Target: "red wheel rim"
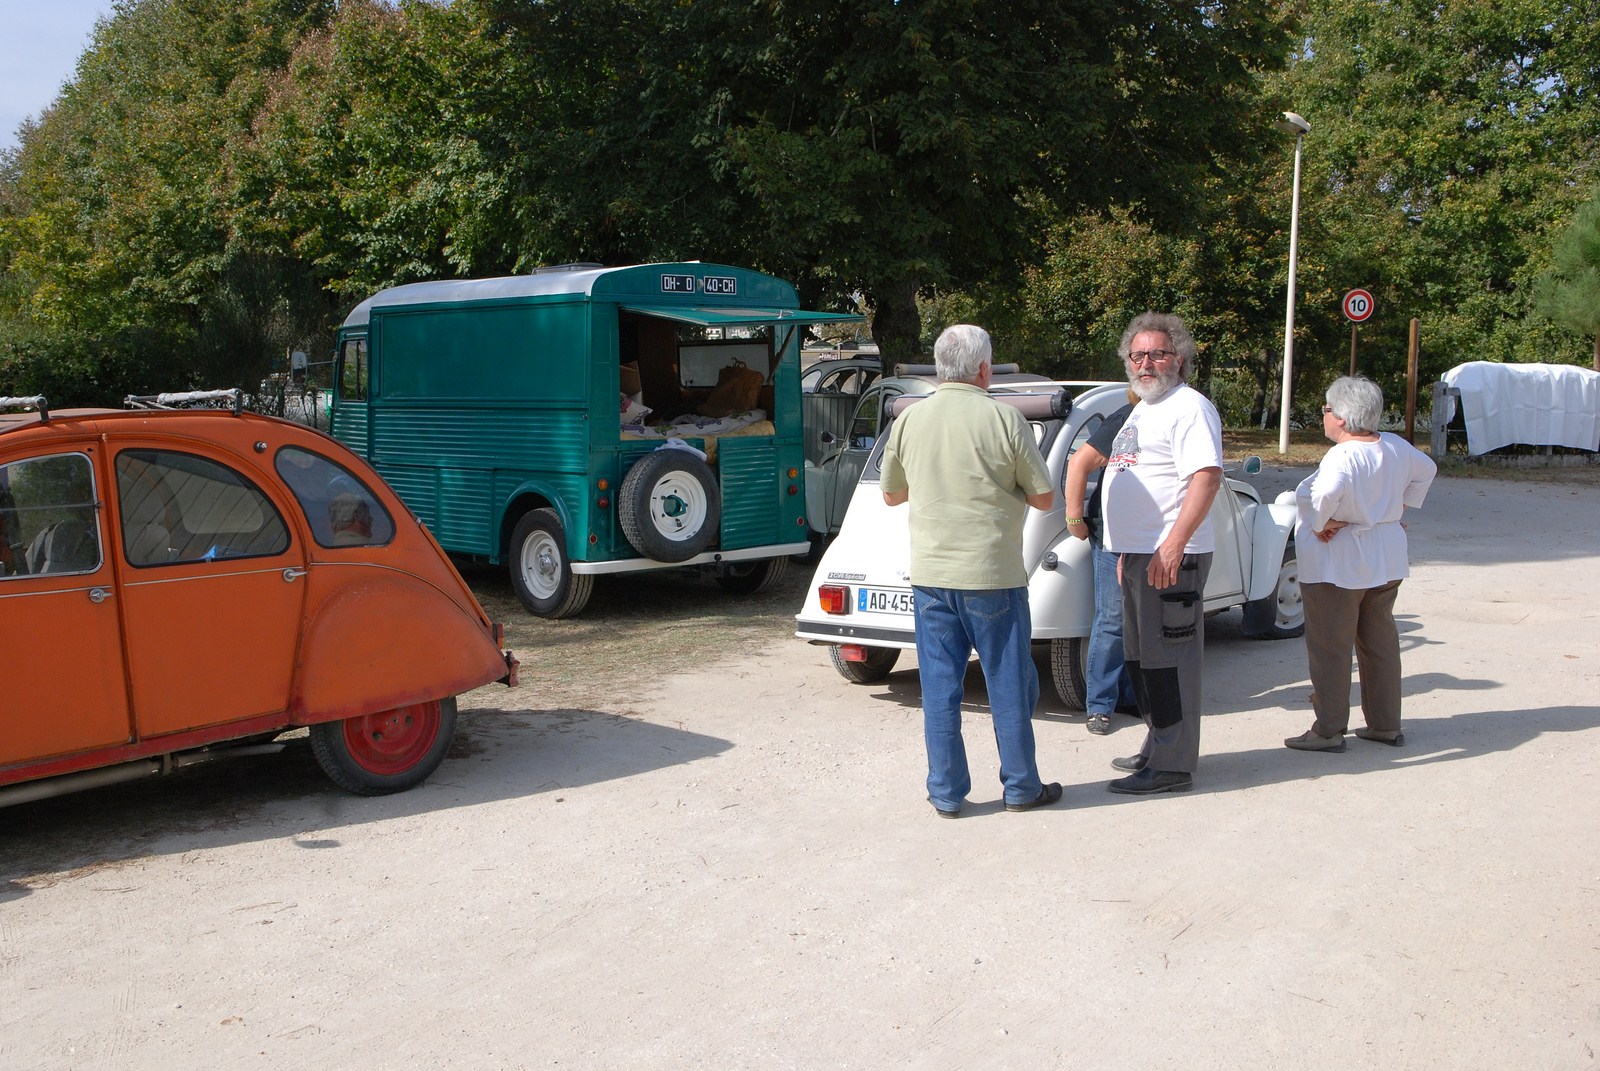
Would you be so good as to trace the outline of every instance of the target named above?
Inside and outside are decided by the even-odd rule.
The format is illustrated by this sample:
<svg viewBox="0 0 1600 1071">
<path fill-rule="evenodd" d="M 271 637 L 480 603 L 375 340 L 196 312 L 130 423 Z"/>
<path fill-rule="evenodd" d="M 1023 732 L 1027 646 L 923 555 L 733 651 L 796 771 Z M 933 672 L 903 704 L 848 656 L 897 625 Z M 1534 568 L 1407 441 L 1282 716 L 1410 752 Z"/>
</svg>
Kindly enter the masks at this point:
<svg viewBox="0 0 1600 1071">
<path fill-rule="evenodd" d="M 363 769 L 375 775 L 391 775 L 407 771 L 427 754 L 438 737 L 441 719 L 440 702 L 436 700 L 374 714 L 347 719 L 343 724 L 343 738 L 351 759 Z"/>
</svg>

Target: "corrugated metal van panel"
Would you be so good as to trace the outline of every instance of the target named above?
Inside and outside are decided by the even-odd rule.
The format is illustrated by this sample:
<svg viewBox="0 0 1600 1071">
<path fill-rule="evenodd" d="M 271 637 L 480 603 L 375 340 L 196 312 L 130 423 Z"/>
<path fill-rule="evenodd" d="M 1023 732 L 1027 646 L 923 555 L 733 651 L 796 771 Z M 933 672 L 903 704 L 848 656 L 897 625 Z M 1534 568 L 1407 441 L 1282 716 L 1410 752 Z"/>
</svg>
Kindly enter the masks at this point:
<svg viewBox="0 0 1600 1071">
<path fill-rule="evenodd" d="M 343 403 L 334 409 L 331 424 L 331 435 L 361 457 L 366 458 L 368 453 L 369 410 L 365 405 Z"/>
<path fill-rule="evenodd" d="M 798 523 L 803 507 L 803 495 L 787 496 L 785 490 L 783 454 L 796 455 L 791 464 L 797 467 L 799 450 L 792 444 L 781 446 L 770 437 L 723 438 L 718 445 L 718 466 L 723 495 L 723 510 L 721 522 L 721 547 L 726 550 L 805 539 L 805 533 Z"/>
<path fill-rule="evenodd" d="M 590 423 L 582 410 L 480 408 L 435 410 L 388 408 L 380 410 L 373 421 L 373 457 L 390 464 L 425 464 L 472 469 L 508 468 L 557 473 L 586 473 L 588 469 Z"/>
<path fill-rule="evenodd" d="M 431 468 L 384 465 L 378 467 L 379 472 L 400 497 L 407 507 L 430 529 L 441 544 L 448 545 L 437 530 L 438 504 L 436 470 Z"/>
</svg>

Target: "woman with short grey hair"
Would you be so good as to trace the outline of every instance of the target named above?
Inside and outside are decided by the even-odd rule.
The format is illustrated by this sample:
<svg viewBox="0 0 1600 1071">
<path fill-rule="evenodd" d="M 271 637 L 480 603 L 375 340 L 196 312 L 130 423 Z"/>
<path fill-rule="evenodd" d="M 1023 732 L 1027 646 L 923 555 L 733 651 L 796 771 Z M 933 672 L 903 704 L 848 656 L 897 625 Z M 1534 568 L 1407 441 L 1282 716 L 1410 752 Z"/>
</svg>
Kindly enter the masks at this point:
<svg viewBox="0 0 1600 1071">
<path fill-rule="evenodd" d="M 1342 424 L 1343 431 L 1349 435 L 1370 435 L 1375 433 L 1382 418 L 1383 400 L 1381 391 L 1375 383 L 1362 377 L 1347 377 L 1336 380 L 1326 391 L 1327 407 Z"/>
<path fill-rule="evenodd" d="M 1402 745 L 1400 652 L 1393 611 L 1401 582 L 1409 573 L 1407 538 L 1401 518 L 1406 508 L 1421 506 L 1437 470 L 1433 461 L 1402 438 L 1375 430 L 1383 412 L 1382 390 L 1366 378 L 1341 377 L 1328 388 L 1322 409 L 1324 434 L 1333 444 L 1316 471 L 1297 487 L 1298 520 L 1294 542 L 1305 613 L 1305 633 L 1315 721 L 1310 731 L 1284 741 L 1289 748 L 1305 751 L 1343 752 L 1350 718 L 1350 659 L 1355 649 L 1365 727 L 1355 729 L 1357 737 L 1394 746 Z"/>
</svg>

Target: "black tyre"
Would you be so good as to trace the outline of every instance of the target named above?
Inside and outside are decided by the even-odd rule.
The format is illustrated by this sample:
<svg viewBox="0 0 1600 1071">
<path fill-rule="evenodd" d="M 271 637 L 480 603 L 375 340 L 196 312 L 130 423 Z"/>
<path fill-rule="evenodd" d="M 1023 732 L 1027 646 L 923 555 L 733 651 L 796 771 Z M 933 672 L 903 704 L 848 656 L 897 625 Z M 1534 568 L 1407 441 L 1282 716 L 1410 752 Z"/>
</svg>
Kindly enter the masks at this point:
<svg viewBox="0 0 1600 1071">
<path fill-rule="evenodd" d="M 313 755 L 327 776 L 340 787 L 355 794 L 380 795 L 406 790 L 424 781 L 440 765 L 452 744 L 458 707 L 452 696 L 415 705 L 339 721 L 315 724 L 309 728 Z"/>
<path fill-rule="evenodd" d="M 731 563 L 716 577 L 717 583 L 726 590 L 737 595 L 755 595 L 768 591 L 786 575 L 789 560 L 788 556 L 754 561 Z"/>
<path fill-rule="evenodd" d="M 1292 540 L 1287 545 L 1274 589 L 1268 596 L 1245 604 L 1243 608 L 1242 634 L 1250 639 L 1285 639 L 1303 636 L 1305 623 L 1303 602 L 1299 582 L 1295 547 Z"/>
<path fill-rule="evenodd" d="M 1055 638 L 1050 643 L 1052 678 L 1056 690 L 1064 705 L 1072 709 L 1085 710 L 1087 690 L 1087 654 L 1089 643 L 1089 637 Z"/>
<path fill-rule="evenodd" d="M 683 562 L 709 549 L 720 527 L 720 494 L 713 471 L 696 455 L 684 449 L 659 449 L 639 459 L 625 475 L 618 497 L 619 519 L 626 538 L 643 556 L 662 562 Z"/>
<path fill-rule="evenodd" d="M 520 601 L 530 613 L 544 618 L 557 619 L 577 615 L 586 605 L 592 592 L 593 575 L 573 573 L 567 551 L 565 530 L 556 511 L 546 508 L 531 511 L 519 519 L 511 538 L 508 566 L 514 589 Z"/>
<path fill-rule="evenodd" d="M 846 679 L 855 683 L 874 683 L 882 680 L 892 671 L 900 655 L 900 649 L 867 647 L 865 661 L 857 662 L 845 660 L 840 647 L 830 646 L 829 654 L 835 669 Z"/>
</svg>

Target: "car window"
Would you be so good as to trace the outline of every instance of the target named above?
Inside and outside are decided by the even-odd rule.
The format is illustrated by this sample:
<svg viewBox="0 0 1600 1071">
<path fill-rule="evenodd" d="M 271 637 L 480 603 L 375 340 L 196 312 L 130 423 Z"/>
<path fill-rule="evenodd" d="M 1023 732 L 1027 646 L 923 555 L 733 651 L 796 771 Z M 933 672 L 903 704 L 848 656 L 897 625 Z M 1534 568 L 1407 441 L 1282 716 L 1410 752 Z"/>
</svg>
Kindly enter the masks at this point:
<svg viewBox="0 0 1600 1071">
<path fill-rule="evenodd" d="M 341 399 L 347 401 L 366 401 L 368 392 L 368 344 L 365 338 L 347 339 L 340 349 L 338 377 Z"/>
<path fill-rule="evenodd" d="M 102 561 L 101 542 L 92 466 L 88 457 L 78 452 L 17 461 L 0 467 L 0 574 L 7 576 L 96 572 Z"/>
<path fill-rule="evenodd" d="M 123 550 L 130 566 L 145 567 L 175 563 L 229 560 L 282 554 L 290 545 L 287 525 L 270 499 L 247 476 L 210 459 L 176 451 L 131 448 L 118 453 L 115 466 L 122 525 Z"/>
<path fill-rule="evenodd" d="M 299 501 L 318 544 L 325 547 L 375 546 L 388 544 L 394 536 L 395 526 L 391 516 L 364 482 L 343 466 L 319 454 L 296 447 L 284 447 L 277 452 L 275 468 Z"/>
<path fill-rule="evenodd" d="M 1103 421 L 1104 417 L 1100 414 L 1093 414 L 1080 425 L 1075 434 L 1069 449 L 1069 456 L 1077 451 L 1079 447 L 1083 446 Z"/>
<path fill-rule="evenodd" d="M 849 432 L 849 445 L 854 448 L 866 448 L 872 446 L 879 432 L 879 419 L 884 391 L 870 391 L 857 406 Z"/>
</svg>

